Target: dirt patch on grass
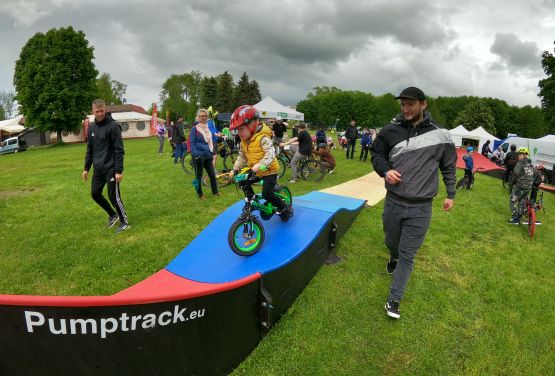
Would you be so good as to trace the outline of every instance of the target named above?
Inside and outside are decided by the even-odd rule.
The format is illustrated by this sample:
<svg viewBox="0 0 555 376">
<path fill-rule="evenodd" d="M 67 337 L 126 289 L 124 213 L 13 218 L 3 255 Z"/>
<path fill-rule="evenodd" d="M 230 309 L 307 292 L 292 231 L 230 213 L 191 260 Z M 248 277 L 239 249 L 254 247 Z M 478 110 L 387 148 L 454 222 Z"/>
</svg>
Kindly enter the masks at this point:
<svg viewBox="0 0 555 376">
<path fill-rule="evenodd" d="M 5 199 L 11 198 L 19 196 L 22 196 L 30 194 L 36 191 L 38 189 L 34 188 L 31 188 L 25 187 L 20 189 L 12 190 L 0 190 L 0 200 Z"/>
</svg>

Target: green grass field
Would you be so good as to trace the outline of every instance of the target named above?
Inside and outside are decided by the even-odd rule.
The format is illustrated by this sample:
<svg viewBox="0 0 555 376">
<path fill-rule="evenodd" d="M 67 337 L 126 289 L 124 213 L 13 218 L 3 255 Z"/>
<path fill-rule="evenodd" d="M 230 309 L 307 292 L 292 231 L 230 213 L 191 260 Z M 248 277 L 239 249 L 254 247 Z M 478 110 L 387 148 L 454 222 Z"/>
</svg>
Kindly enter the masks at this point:
<svg viewBox="0 0 555 376">
<path fill-rule="evenodd" d="M 383 309 L 391 278 L 384 272 L 388 254 L 383 242 L 381 215 L 383 204 L 364 210 L 339 244 L 338 253 L 345 259 L 341 264 L 323 267 L 287 313 L 247 360 L 235 371 L 235 375 L 484 375 L 555 375 L 555 236 L 553 232 L 555 195 L 545 193 L 546 211 L 538 215 L 543 222 L 533 240 L 528 237 L 525 228 L 506 224 L 509 214 L 507 193 L 503 191 L 499 180 L 477 174 L 474 191 L 458 193 L 453 212 L 445 213 L 440 209 L 445 190 L 441 186 L 428 236 L 416 259 L 414 270 L 401 306 L 401 321 L 388 320 Z M 126 156 L 122 195 L 133 229 L 119 235 L 104 227 L 107 215 L 90 199 L 90 186 L 81 180 L 85 147 L 81 144 L 42 148 L 0 158 L 0 294 L 77 295 L 103 295 L 112 294 L 138 282 L 164 267 L 216 216 L 240 197 L 232 185 L 222 189 L 223 195 L 200 202 L 193 191 L 191 175 L 186 175 L 167 155 L 157 156 L 157 139 L 125 140 Z M 291 187 L 295 196 L 358 177 L 372 170 L 370 164 L 344 158 L 338 150 L 336 172 L 319 183 L 301 182 Z"/>
</svg>

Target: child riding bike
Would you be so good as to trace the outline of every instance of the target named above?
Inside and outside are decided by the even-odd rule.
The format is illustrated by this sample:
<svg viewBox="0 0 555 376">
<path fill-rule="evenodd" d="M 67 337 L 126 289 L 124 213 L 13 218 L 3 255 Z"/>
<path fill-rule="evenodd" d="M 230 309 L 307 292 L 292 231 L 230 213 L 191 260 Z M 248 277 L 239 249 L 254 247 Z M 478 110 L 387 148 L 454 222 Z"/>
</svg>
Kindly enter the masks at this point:
<svg viewBox="0 0 555 376">
<path fill-rule="evenodd" d="M 231 117 L 230 126 L 231 131 L 237 129 L 241 140 L 239 154 L 230 175 L 232 178 L 243 166 L 248 165 L 256 175 L 258 177 L 263 179 L 262 197 L 277 208 L 277 213 L 283 221 L 287 221 L 293 214 L 292 208 L 289 208 L 281 198 L 275 194 L 275 188 L 279 170 L 279 166 L 275 154 L 275 150 L 272 143 L 272 132 L 269 127 L 258 120 L 260 116 L 258 112 L 253 106 L 247 105 L 242 105 L 235 110 Z M 254 191 L 250 193 L 254 196 Z"/>
</svg>

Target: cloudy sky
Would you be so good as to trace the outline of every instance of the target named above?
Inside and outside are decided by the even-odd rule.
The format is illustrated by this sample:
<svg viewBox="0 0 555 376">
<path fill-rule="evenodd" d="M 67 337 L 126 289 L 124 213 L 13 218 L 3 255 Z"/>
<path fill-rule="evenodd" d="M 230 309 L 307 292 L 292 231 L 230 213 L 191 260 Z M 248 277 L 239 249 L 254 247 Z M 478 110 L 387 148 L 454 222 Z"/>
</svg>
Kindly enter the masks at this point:
<svg viewBox="0 0 555 376">
<path fill-rule="evenodd" d="M 496 97 L 517 105 L 539 105 L 537 82 L 544 77 L 539 56 L 545 50 L 553 51 L 555 36 L 555 0 L 537 0 L 530 2 L 510 0 L 452 1 L 431 1 L 373 0 L 361 1 L 323 0 L 283 0 L 279 1 L 247 0 L 212 1 L 208 0 L 160 0 L 156 1 L 130 0 L 0 0 L 0 90 L 12 90 L 13 70 L 22 47 L 34 33 L 70 25 L 84 32 L 95 49 L 95 63 L 99 72 L 109 72 L 112 78 L 128 84 L 127 101 L 146 107 L 158 97 L 162 82 L 172 74 L 198 70 L 207 75 L 215 75 L 227 70 L 237 79 L 243 71 L 259 81 L 262 93 L 288 105 L 303 99 L 311 88 L 324 85 L 379 94 L 397 93 L 406 86 L 419 86 L 430 96 L 476 95 Z"/>
</svg>

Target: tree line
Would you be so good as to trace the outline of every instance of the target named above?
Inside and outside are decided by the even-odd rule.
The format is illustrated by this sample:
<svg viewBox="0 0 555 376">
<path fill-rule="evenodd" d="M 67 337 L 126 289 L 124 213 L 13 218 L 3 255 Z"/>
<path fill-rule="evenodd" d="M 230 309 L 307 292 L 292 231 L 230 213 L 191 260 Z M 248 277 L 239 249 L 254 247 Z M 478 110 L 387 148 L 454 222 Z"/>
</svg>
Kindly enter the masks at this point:
<svg viewBox="0 0 555 376">
<path fill-rule="evenodd" d="M 167 112 L 172 120 L 182 117 L 189 123 L 193 122 L 197 111 L 199 107 L 204 108 L 211 106 L 220 113 L 233 112 L 240 104 L 254 104 L 261 100 L 259 85 L 256 80 L 250 80 L 247 73 L 243 73 L 239 80 L 235 83 L 233 77 L 226 71 L 218 76 L 204 76 L 199 70 L 194 70 L 188 73 L 173 74 L 163 82 L 160 100 L 162 104 L 159 116 L 163 118 Z"/>
<path fill-rule="evenodd" d="M 489 132 L 500 138 L 505 138 L 508 133 L 515 133 L 522 137 L 537 138 L 549 133 L 551 128 L 541 108 L 527 105 L 522 107 L 513 106 L 500 99 L 471 96 L 460 96 L 458 97 L 446 97 L 428 98 L 428 109 L 434 120 L 448 129 L 452 129 L 461 124 L 470 131 L 481 125 Z M 389 93 L 379 96 L 359 91 L 344 91 L 335 87 L 315 87 L 306 97 L 297 104 L 297 110 L 305 114 L 305 121 L 318 125 L 330 126 L 336 125 L 338 129 L 345 129 L 352 119 L 356 120 L 357 125 L 372 128 L 380 128 L 389 123 L 394 116 L 400 112 L 399 104 L 394 95 Z"/>
</svg>

